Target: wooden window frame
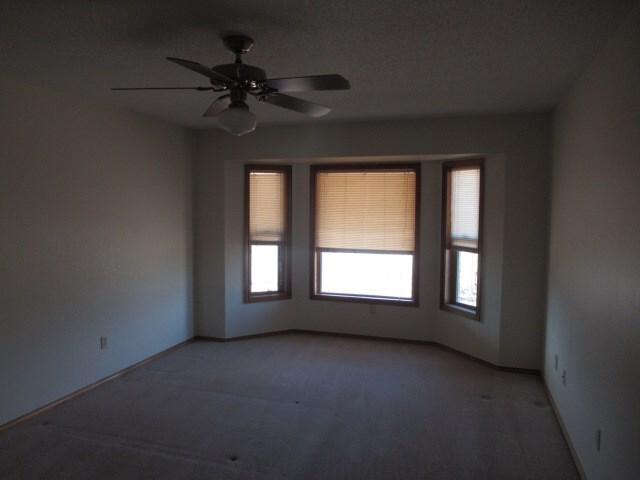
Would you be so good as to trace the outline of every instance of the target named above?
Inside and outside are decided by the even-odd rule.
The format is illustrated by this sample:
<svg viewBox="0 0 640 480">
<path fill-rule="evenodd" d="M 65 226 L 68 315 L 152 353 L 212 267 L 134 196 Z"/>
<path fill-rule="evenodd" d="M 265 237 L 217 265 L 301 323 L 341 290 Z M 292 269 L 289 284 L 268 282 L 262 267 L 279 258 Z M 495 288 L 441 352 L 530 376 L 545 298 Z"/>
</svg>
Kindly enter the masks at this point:
<svg viewBox="0 0 640 480">
<path fill-rule="evenodd" d="M 481 320 L 482 264 L 482 241 L 484 206 L 484 158 L 442 162 L 442 203 L 441 226 L 441 271 L 440 294 L 440 309 L 479 321 Z M 449 188 L 448 175 L 453 170 L 476 169 L 480 170 L 479 197 L 478 249 L 462 247 L 447 247 L 451 228 L 450 223 L 451 218 L 449 197 L 448 192 Z M 465 252 L 478 253 L 476 307 L 455 302 L 457 275 L 457 252 Z"/>
<path fill-rule="evenodd" d="M 292 204 L 291 194 L 292 190 L 292 167 L 288 165 L 245 164 L 245 220 L 244 285 L 244 302 L 248 303 L 288 299 L 292 298 L 291 287 L 291 248 Z M 284 241 L 276 242 L 258 241 L 250 242 L 250 173 L 255 172 L 273 172 L 285 174 L 286 225 Z M 279 287 L 277 292 L 251 292 L 251 245 L 277 245 L 279 249 Z"/>
<path fill-rule="evenodd" d="M 311 165 L 310 170 L 311 193 L 310 213 L 310 299 L 344 302 L 419 307 L 419 287 L 420 205 L 421 163 L 355 163 L 353 164 L 331 164 Z M 351 171 L 358 172 L 367 170 L 405 171 L 409 170 L 414 171 L 416 176 L 415 193 L 415 219 L 414 246 L 412 268 L 412 298 L 405 300 L 394 298 L 375 296 L 327 293 L 318 293 L 321 279 L 321 251 L 350 253 L 412 254 L 404 251 L 367 250 L 367 251 L 349 249 L 329 248 L 320 248 L 316 246 L 316 181 L 318 172 L 334 172 Z"/>
</svg>

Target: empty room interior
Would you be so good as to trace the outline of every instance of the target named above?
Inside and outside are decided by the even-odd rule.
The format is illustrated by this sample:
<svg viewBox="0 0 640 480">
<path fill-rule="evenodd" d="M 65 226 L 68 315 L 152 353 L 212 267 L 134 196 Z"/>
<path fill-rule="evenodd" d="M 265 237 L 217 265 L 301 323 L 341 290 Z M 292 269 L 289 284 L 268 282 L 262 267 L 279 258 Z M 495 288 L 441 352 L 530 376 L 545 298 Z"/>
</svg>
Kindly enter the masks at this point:
<svg viewBox="0 0 640 480">
<path fill-rule="evenodd" d="M 637 0 L 544 1 L 540 0 L 330 1 L 10 0 L 0 3 L 0 457 L 1 479 L 536 479 L 629 480 L 640 478 L 640 7 Z"/>
</svg>

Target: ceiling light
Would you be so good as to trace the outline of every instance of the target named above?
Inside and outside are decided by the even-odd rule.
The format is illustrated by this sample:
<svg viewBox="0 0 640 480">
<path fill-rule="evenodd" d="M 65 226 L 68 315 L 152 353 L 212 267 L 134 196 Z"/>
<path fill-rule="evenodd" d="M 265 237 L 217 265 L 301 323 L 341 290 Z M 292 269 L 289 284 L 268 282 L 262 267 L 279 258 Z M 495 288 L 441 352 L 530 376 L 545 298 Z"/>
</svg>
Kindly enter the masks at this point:
<svg viewBox="0 0 640 480">
<path fill-rule="evenodd" d="M 223 129 L 234 135 L 238 136 L 255 131 L 257 120 L 257 116 L 250 111 L 246 103 L 242 102 L 232 102 L 230 106 L 218 114 L 217 117 L 219 126 Z"/>
</svg>

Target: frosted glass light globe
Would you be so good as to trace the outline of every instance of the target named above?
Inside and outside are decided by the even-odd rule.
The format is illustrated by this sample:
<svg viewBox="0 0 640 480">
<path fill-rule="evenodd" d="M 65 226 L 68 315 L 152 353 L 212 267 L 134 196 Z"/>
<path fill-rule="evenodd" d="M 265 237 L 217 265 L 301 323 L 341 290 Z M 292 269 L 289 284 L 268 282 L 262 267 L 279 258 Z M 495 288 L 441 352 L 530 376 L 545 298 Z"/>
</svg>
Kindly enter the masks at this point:
<svg viewBox="0 0 640 480">
<path fill-rule="evenodd" d="M 257 123 L 257 116 L 249 110 L 246 104 L 232 104 L 230 107 L 219 113 L 217 117 L 219 126 L 223 129 L 234 135 L 239 136 L 254 131 Z"/>
</svg>

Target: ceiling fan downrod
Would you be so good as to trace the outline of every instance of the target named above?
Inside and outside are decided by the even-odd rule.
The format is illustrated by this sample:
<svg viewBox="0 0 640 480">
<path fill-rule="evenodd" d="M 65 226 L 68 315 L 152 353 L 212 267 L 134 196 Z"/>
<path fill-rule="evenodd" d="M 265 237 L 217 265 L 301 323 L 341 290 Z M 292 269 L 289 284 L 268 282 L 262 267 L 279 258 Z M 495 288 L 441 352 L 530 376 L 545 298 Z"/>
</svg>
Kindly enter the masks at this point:
<svg viewBox="0 0 640 480">
<path fill-rule="evenodd" d="M 236 63 L 240 64 L 242 63 L 241 58 L 242 55 L 248 53 L 252 47 L 254 43 L 250 37 L 242 35 L 230 35 L 223 38 L 223 42 L 226 48 L 231 51 L 236 55 Z"/>
</svg>

